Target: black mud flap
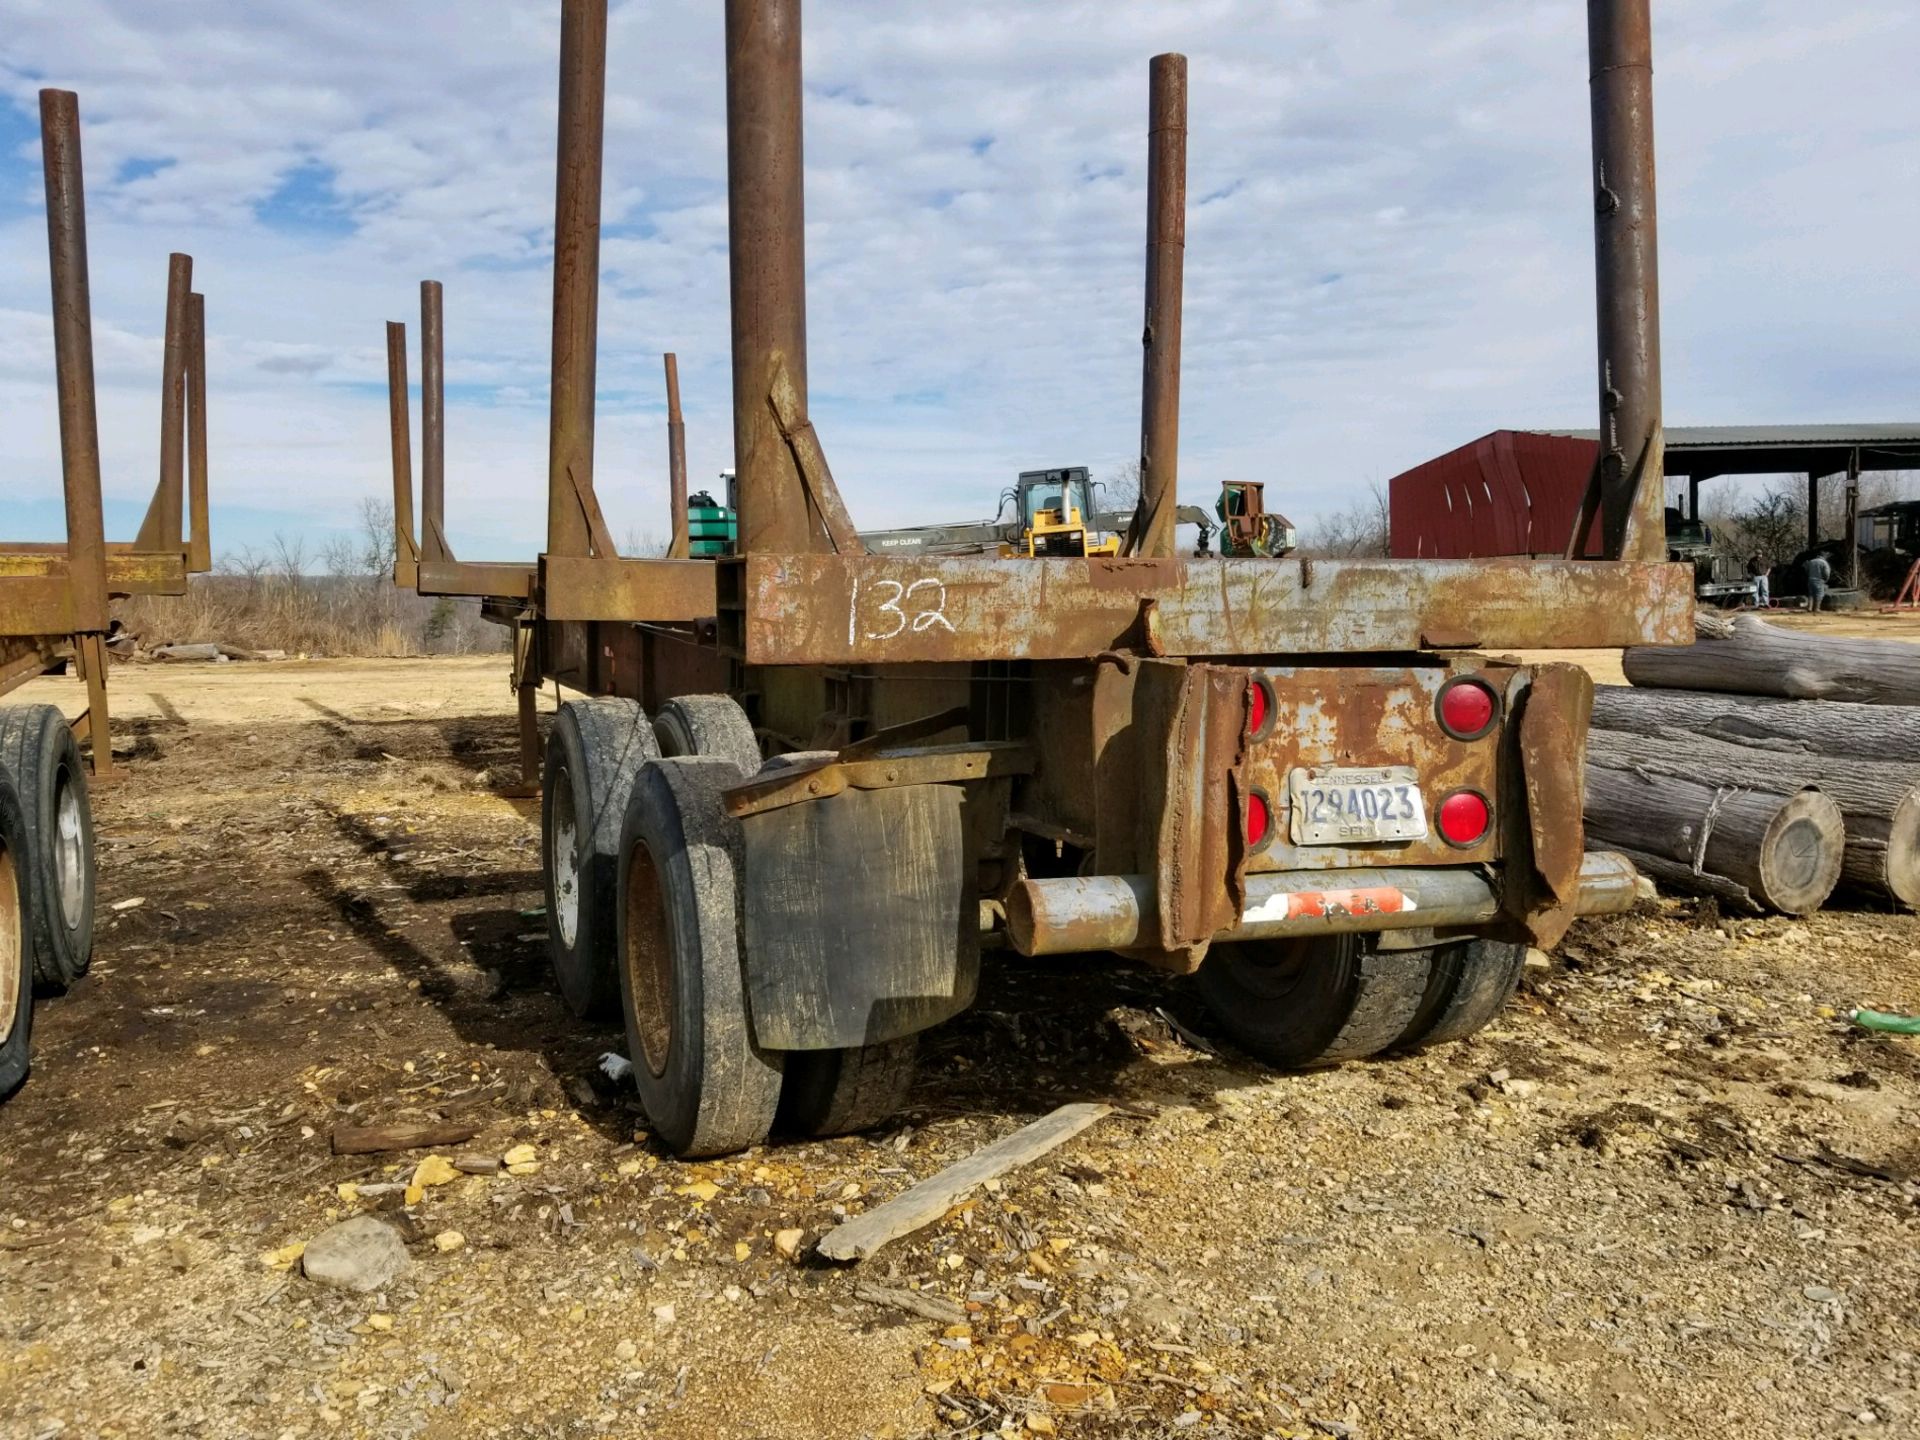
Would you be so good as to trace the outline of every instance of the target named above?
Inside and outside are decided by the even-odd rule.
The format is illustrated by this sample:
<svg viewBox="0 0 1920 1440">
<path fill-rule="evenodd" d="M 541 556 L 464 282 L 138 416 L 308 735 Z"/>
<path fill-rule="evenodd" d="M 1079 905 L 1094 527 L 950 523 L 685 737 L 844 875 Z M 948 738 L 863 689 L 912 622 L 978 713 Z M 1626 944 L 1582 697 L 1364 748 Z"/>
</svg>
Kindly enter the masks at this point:
<svg viewBox="0 0 1920 1440">
<path fill-rule="evenodd" d="M 938 784 L 855 790 L 766 811 L 744 818 L 744 948 L 750 1011 L 756 1040 L 766 1050 L 817 1050 L 867 1046 L 915 1033 L 949 1018 L 972 1003 L 979 969 L 979 909 L 965 839 L 963 787 Z"/>
</svg>

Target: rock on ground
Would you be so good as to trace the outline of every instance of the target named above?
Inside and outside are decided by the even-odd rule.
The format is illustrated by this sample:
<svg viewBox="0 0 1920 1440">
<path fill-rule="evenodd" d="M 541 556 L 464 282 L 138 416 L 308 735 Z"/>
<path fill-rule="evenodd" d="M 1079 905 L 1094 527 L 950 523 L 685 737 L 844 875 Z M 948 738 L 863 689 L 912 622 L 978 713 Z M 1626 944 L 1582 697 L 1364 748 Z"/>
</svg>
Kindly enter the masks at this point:
<svg viewBox="0 0 1920 1440">
<path fill-rule="evenodd" d="M 370 1292 L 383 1288 L 406 1271 L 410 1264 L 408 1253 L 396 1230 L 371 1216 L 358 1216 L 330 1227 L 309 1241 L 302 1258 L 305 1276 L 320 1283 L 357 1292 Z"/>
</svg>

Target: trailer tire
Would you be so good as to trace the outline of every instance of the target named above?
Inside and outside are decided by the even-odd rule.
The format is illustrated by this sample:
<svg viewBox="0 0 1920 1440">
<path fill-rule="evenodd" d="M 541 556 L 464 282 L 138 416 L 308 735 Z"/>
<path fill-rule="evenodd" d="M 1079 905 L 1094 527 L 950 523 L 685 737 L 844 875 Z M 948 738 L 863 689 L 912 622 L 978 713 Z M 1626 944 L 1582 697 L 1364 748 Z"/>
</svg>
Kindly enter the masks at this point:
<svg viewBox="0 0 1920 1440">
<path fill-rule="evenodd" d="M 558 987 L 566 1005 L 576 1016 L 587 1018 L 612 1014 L 619 996 L 615 973 L 617 868 L 621 828 L 637 773 L 658 754 L 654 733 L 637 701 L 601 697 L 570 701 L 560 707 L 547 739 L 542 788 L 542 868 L 548 923 L 548 946 Z"/>
<path fill-rule="evenodd" d="M 83 977 L 90 964 L 93 944 L 95 891 L 94 836 L 87 777 L 72 731 L 60 711 L 50 704 L 0 708 L 0 764 L 12 773 L 26 828 L 16 863 L 30 892 L 33 927 L 27 940 L 39 986 L 61 992 Z"/>
<path fill-rule="evenodd" d="M 629 802 L 620 840 L 618 979 L 634 1077 L 643 1109 L 654 1131 L 678 1156 L 697 1157 L 734 1152 L 764 1141 L 775 1119 L 781 1091 L 783 1056 L 759 1049 L 753 1037 L 740 944 L 740 838 L 738 822 L 725 814 L 721 795 L 740 780 L 734 764 L 717 756 L 663 758 L 643 768 Z"/>
<path fill-rule="evenodd" d="M 1523 972 L 1527 950 L 1523 944 L 1486 939 L 1477 939 L 1440 945 L 1434 948 L 1425 997 L 1408 1029 L 1394 1044 L 1394 1049 L 1416 1049 L 1465 1039 L 1485 1026 L 1513 997 Z"/>
<path fill-rule="evenodd" d="M 664 703 L 654 717 L 654 731 L 661 755 L 668 757 L 694 755 L 719 757 L 733 762 L 744 780 L 757 774 L 763 762 L 758 739 L 744 709 L 729 695 L 696 695 L 673 698 Z"/>
<path fill-rule="evenodd" d="M 916 1069 L 918 1034 L 863 1047 L 815 1051 L 787 1051 L 777 1125 L 785 1132 L 819 1138 L 847 1134 L 877 1126 L 898 1113 L 907 1103 Z"/>
<path fill-rule="evenodd" d="M 31 937 L 33 898 L 27 864 L 28 844 L 24 810 L 7 767 L 0 763 L 0 1100 L 17 1090 L 28 1074 L 35 970 Z"/>
<path fill-rule="evenodd" d="M 1431 956 L 1426 950 L 1378 950 L 1362 935 L 1335 936 L 1214 944 L 1197 974 L 1198 987 L 1219 1026 L 1236 1044 L 1257 1058 L 1281 1068 L 1295 1069 L 1366 1057 L 1390 1047 L 1406 1033 L 1426 995 Z"/>
</svg>

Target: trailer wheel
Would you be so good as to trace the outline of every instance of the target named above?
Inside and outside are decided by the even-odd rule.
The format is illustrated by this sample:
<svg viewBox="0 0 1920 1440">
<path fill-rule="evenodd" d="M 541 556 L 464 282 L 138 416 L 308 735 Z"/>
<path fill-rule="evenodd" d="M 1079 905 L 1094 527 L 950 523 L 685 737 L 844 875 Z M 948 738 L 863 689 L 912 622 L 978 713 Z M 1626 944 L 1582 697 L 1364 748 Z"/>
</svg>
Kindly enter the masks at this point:
<svg viewBox="0 0 1920 1440">
<path fill-rule="evenodd" d="M 570 1011 L 583 1018 L 611 1013 L 619 996 L 615 976 L 617 861 L 622 823 L 638 770 L 659 754 L 653 731 L 640 705 L 629 699 L 605 697 L 570 701 L 560 707 L 547 741 L 542 790 L 542 865 L 548 921 L 548 946 L 559 990 Z"/>
<path fill-rule="evenodd" d="M 1517 989 L 1525 964 L 1526 946 L 1484 938 L 1439 945 L 1433 952 L 1425 998 L 1406 1032 L 1394 1042 L 1394 1049 L 1414 1049 L 1461 1040 L 1480 1030 L 1506 1005 Z"/>
<path fill-rule="evenodd" d="M 1365 1057 L 1386 1049 L 1406 1033 L 1425 997 L 1432 956 L 1425 950 L 1377 950 L 1362 935 L 1215 944 L 1197 973 L 1198 986 L 1218 1025 L 1244 1050 L 1269 1064 L 1290 1069 Z"/>
<path fill-rule="evenodd" d="M 738 702 L 728 695 L 694 695 L 669 699 L 655 715 L 654 730 L 661 754 L 668 757 L 694 755 L 719 757 L 734 762 L 744 779 L 757 775 L 762 763 L 760 747 L 751 722 Z"/>
<path fill-rule="evenodd" d="M 0 1099 L 19 1088 L 28 1073 L 34 975 L 31 927 L 32 897 L 26 863 L 27 835 L 24 811 L 6 765 L 0 763 Z"/>
<path fill-rule="evenodd" d="M 740 947 L 739 824 L 724 813 L 721 794 L 740 780 L 734 763 L 714 756 L 665 758 L 643 768 L 628 805 L 619 848 L 619 985 L 634 1077 L 644 1111 L 657 1134 L 680 1156 L 708 1156 L 740 1150 L 765 1140 L 776 1115 L 782 1082 L 782 1055 L 760 1050 L 753 1040 Z"/>
<path fill-rule="evenodd" d="M 16 863 L 30 893 L 33 927 L 27 939 L 39 985 L 62 991 L 86 974 L 92 957 L 95 894 L 94 839 L 87 778 L 71 729 L 57 707 L 39 704 L 0 709 L 0 764 L 12 772 L 26 826 Z"/>
<path fill-rule="evenodd" d="M 787 1052 L 778 1119 L 781 1130 L 813 1137 L 843 1135 L 877 1126 L 899 1112 L 906 1105 L 916 1070 L 918 1035 L 910 1035 L 891 1041 L 857 1048 Z"/>
</svg>

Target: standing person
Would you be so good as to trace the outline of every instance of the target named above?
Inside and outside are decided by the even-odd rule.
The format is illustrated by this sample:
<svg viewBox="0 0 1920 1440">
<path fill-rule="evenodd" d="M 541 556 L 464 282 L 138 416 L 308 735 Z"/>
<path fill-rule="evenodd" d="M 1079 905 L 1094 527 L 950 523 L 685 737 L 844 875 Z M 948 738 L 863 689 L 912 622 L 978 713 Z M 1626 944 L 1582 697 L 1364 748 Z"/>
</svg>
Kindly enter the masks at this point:
<svg viewBox="0 0 1920 1440">
<path fill-rule="evenodd" d="M 1749 559 L 1746 569 L 1754 584 L 1756 608 L 1770 608 L 1770 579 L 1771 561 L 1757 551 Z"/>
<path fill-rule="evenodd" d="M 1831 567 L 1824 557 L 1816 553 L 1808 561 L 1806 567 L 1807 585 L 1810 611 L 1818 612 L 1824 608 L 1831 574 Z"/>
</svg>

